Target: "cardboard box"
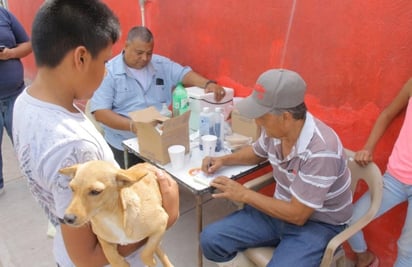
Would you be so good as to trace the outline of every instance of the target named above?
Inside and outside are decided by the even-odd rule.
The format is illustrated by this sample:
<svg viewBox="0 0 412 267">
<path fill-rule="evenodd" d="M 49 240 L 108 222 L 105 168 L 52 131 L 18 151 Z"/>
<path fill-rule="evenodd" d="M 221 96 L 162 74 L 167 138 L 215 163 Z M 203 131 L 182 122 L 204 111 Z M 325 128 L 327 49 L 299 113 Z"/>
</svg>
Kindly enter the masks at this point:
<svg viewBox="0 0 412 267">
<path fill-rule="evenodd" d="M 133 121 L 137 122 L 137 133 L 139 148 L 139 153 L 144 157 L 155 162 L 163 165 L 169 163 L 170 159 L 168 153 L 168 147 L 172 145 L 183 145 L 186 149 L 186 153 L 189 153 L 190 146 L 189 139 L 189 128 L 188 124 L 190 115 L 189 111 L 177 117 L 170 118 L 162 116 L 156 109 L 155 107 L 150 107 L 143 110 L 136 111 L 129 113 L 130 116 Z M 161 127 L 158 126 L 162 123 Z"/>
<path fill-rule="evenodd" d="M 232 131 L 239 134 L 249 137 L 251 137 L 254 141 L 258 138 L 259 138 L 261 132 L 261 128 L 256 124 L 254 119 L 250 119 L 243 116 L 239 114 L 238 110 L 233 110 L 231 115 L 231 119 Z"/>
<path fill-rule="evenodd" d="M 233 108 L 233 104 L 234 90 L 231 88 L 224 87 L 226 93 L 224 97 L 221 101 L 217 102 L 214 98 L 214 92 L 209 93 L 205 93 L 203 88 L 197 87 L 187 87 L 186 89 L 188 93 L 189 98 L 189 102 L 191 113 L 189 122 L 189 126 L 191 130 L 196 131 L 199 129 L 199 117 L 200 113 L 203 109 L 203 107 L 210 107 L 210 109 L 213 113 L 216 107 L 223 107 L 223 112 L 225 116 L 225 120 L 227 120 Z"/>
</svg>

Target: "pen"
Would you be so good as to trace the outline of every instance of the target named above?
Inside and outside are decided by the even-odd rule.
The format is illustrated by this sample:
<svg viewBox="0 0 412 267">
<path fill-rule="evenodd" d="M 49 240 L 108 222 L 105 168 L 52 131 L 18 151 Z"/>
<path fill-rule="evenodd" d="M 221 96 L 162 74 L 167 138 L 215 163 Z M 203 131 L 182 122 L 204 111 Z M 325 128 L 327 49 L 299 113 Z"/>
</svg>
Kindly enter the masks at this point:
<svg viewBox="0 0 412 267">
<path fill-rule="evenodd" d="M 209 161 L 207 167 L 208 170 L 212 165 L 212 161 L 211 152 L 212 150 L 210 146 L 209 151 Z"/>
<path fill-rule="evenodd" d="M 212 159 L 210 156 L 209 161 L 207 166 L 208 170 L 212 165 Z"/>
</svg>

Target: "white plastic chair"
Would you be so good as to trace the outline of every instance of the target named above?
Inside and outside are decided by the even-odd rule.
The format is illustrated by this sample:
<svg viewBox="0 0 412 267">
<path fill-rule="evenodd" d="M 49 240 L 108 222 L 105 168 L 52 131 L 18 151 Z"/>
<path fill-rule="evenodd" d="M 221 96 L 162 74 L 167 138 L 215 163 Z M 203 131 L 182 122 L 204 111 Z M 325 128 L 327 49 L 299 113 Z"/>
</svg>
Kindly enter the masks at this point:
<svg viewBox="0 0 412 267">
<path fill-rule="evenodd" d="M 355 193 L 359 180 L 364 180 L 368 186 L 368 190 L 370 191 L 371 205 L 365 214 L 355 223 L 350 226 L 330 240 L 328 244 L 322 259 L 320 267 L 325 267 L 336 266 L 341 267 L 346 266 L 346 259 L 342 244 L 348 239 L 367 225 L 374 217 L 380 206 L 382 199 L 383 184 L 382 179 L 382 174 L 377 165 L 373 162 L 364 167 L 359 166 L 353 159 L 354 155 L 354 152 L 347 149 L 344 149 L 348 157 L 348 166 L 351 172 L 352 179 L 351 184 L 352 193 Z M 275 247 L 261 247 L 257 248 L 251 248 L 244 251 L 245 256 L 254 263 L 258 267 L 265 267 L 270 260 L 274 251 Z M 243 185 L 257 191 L 274 182 L 271 172 L 249 181 Z"/>
<path fill-rule="evenodd" d="M 103 135 L 104 135 L 104 131 L 101 125 L 95 118 L 93 114 L 91 113 L 90 108 L 90 100 L 88 100 L 85 107 L 85 111 L 84 112 L 86 116 L 93 124 L 99 132 Z"/>
</svg>

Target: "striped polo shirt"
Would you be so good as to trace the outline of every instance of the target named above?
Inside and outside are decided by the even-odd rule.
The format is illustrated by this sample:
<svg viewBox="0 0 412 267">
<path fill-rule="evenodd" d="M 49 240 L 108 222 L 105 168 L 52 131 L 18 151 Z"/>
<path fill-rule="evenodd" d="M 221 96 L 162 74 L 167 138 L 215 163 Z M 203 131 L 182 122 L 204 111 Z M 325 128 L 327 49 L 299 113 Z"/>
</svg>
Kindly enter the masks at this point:
<svg viewBox="0 0 412 267">
<path fill-rule="evenodd" d="M 275 198 L 285 201 L 290 201 L 293 195 L 299 201 L 305 205 L 315 210 L 310 219 L 314 221 L 318 221 L 335 225 L 346 224 L 351 217 L 353 208 L 352 203 L 352 195 L 350 187 L 351 180 L 350 171 L 347 166 L 346 157 L 341 141 L 334 130 L 307 112 L 306 120 L 297 141 L 287 157 L 283 159 L 280 139 L 272 138 L 268 137 L 263 129 L 261 136 L 253 145 L 255 154 L 261 157 L 268 158 L 273 168 L 273 176 L 277 183 L 274 195 Z"/>
</svg>

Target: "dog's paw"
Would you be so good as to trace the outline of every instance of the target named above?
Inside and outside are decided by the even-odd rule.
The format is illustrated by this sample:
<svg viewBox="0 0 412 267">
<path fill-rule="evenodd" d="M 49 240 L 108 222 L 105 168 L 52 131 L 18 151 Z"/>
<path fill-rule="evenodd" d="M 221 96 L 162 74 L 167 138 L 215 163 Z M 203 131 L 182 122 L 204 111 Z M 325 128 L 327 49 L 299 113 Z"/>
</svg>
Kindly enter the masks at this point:
<svg viewBox="0 0 412 267">
<path fill-rule="evenodd" d="M 154 255 L 143 255 L 142 253 L 141 257 L 142 261 L 145 265 L 149 267 L 153 267 L 156 266 L 156 262 L 153 256 Z"/>
<path fill-rule="evenodd" d="M 121 259 L 111 262 L 109 261 L 111 266 L 116 267 L 130 267 L 130 265 L 125 259 L 121 258 Z"/>
</svg>

